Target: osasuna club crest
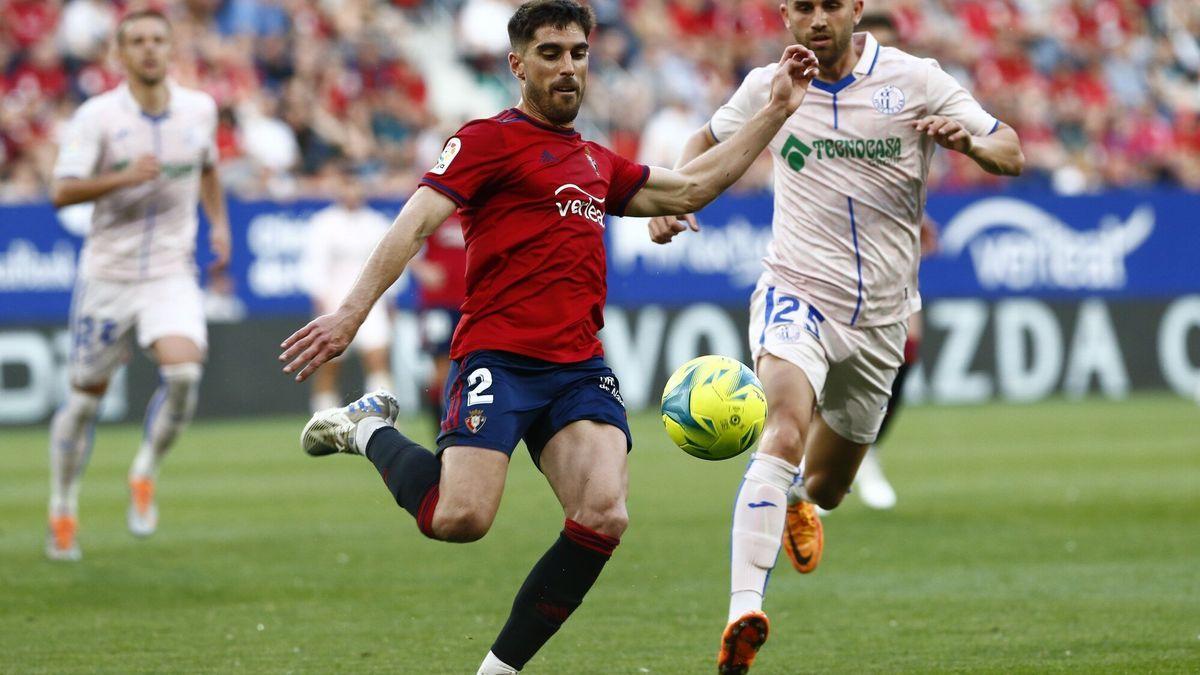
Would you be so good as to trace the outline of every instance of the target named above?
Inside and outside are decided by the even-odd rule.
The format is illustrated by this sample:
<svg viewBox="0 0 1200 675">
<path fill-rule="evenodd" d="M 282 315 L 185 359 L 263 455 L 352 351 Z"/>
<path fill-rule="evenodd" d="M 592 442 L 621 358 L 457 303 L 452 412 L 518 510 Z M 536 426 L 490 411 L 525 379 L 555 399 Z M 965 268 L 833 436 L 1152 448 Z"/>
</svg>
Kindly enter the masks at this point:
<svg viewBox="0 0 1200 675">
<path fill-rule="evenodd" d="M 468 414 L 465 419 L 465 424 L 469 431 L 476 434 L 482 426 L 483 426 L 487 419 L 483 411 L 478 409 L 468 411 Z"/>
<path fill-rule="evenodd" d="M 903 91 L 893 85 L 885 85 L 876 91 L 872 97 L 872 102 L 875 109 L 880 113 L 888 115 L 893 115 L 902 111 L 906 103 L 906 99 Z"/>
</svg>

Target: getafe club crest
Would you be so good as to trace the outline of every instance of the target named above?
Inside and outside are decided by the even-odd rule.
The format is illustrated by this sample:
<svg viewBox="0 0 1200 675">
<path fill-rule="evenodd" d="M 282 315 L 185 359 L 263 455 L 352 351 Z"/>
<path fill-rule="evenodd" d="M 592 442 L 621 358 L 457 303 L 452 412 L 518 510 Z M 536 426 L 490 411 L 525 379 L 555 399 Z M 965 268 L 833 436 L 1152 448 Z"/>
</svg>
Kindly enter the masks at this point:
<svg viewBox="0 0 1200 675">
<path fill-rule="evenodd" d="M 468 411 L 468 414 L 465 420 L 466 427 L 473 433 L 477 433 L 482 426 L 483 426 L 487 419 L 483 411 L 478 409 Z"/>
<path fill-rule="evenodd" d="M 880 113 L 888 115 L 893 115 L 902 111 L 906 102 L 906 98 L 902 90 L 892 85 L 886 85 L 877 90 L 872 97 L 872 103 L 874 108 Z"/>
<path fill-rule="evenodd" d="M 597 163 L 592 156 L 589 150 L 585 146 L 584 150 L 584 154 L 587 160 L 597 175 L 600 176 L 600 174 Z"/>
</svg>

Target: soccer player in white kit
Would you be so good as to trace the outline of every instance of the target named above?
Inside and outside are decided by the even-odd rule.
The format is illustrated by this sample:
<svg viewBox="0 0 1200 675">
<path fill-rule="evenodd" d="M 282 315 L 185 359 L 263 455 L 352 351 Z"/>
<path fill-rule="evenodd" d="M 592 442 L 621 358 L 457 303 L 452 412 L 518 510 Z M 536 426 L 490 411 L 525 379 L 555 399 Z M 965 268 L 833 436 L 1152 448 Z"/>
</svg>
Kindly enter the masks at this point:
<svg viewBox="0 0 1200 675">
<path fill-rule="evenodd" d="M 57 207 L 91 201 L 96 203 L 90 232 L 83 249 L 70 315 L 72 346 L 69 367 L 70 389 L 50 426 L 51 491 L 46 555 L 55 560 L 78 560 L 82 555 L 76 539 L 79 485 L 90 454 L 97 408 L 113 373 L 129 356 L 128 335 L 136 328 L 137 342 L 157 363 L 161 382 L 146 411 L 144 439 L 128 474 L 131 496 L 127 520 L 132 534 L 145 537 L 156 531 L 158 515 L 154 492 L 159 463 L 193 413 L 206 352 L 206 324 L 194 260 L 198 200 L 209 218 L 214 273 L 222 272 L 230 255 L 229 224 L 216 166 L 216 105 L 209 95 L 179 86 L 166 78 L 172 43 L 171 28 L 163 14 L 150 9 L 128 13 L 115 29 L 116 53 L 128 80 L 113 90 L 89 99 L 77 110 L 65 133 L 53 175 L 52 200 Z"/>
<path fill-rule="evenodd" d="M 317 316 L 334 311 L 352 288 L 360 270 L 391 224 L 389 219 L 366 204 L 363 189 L 354 177 L 344 171 L 339 174 L 336 203 L 314 214 L 310 221 L 302 264 L 306 287 Z M 361 356 L 365 373 L 364 391 L 391 390 L 389 351 L 391 333 L 388 313 L 384 302 L 378 302 L 371 309 L 351 344 Z M 311 412 L 342 406 L 338 391 L 338 379 L 341 357 L 328 363 L 314 375 L 310 402 Z"/>
<path fill-rule="evenodd" d="M 842 500 L 869 445 L 875 439 L 904 349 L 907 317 L 920 307 L 917 278 L 926 179 L 934 143 L 969 156 L 987 172 L 1004 175 L 1019 175 L 1024 162 L 1016 132 L 984 111 L 971 95 L 933 61 L 880 45 L 869 33 L 853 33 L 865 5 L 862 0 L 788 0 L 779 11 L 794 39 L 817 54 L 820 72 L 805 100 L 768 146 L 774 165 L 775 201 L 772 238 L 751 303 L 750 342 L 756 368 L 768 397 L 768 416 L 758 451 L 749 464 L 735 501 L 731 540 L 731 601 L 718 659 L 719 673 L 746 673 L 770 630 L 761 602 L 782 541 L 796 569 L 810 572 L 820 559 L 823 536 L 813 504 L 831 510 Z M 733 134 L 764 99 L 774 66 L 752 70 L 734 95 L 689 142 L 680 161 L 684 164 Z M 661 244 L 696 222 L 691 216 L 651 221 L 651 237 Z"/>
</svg>

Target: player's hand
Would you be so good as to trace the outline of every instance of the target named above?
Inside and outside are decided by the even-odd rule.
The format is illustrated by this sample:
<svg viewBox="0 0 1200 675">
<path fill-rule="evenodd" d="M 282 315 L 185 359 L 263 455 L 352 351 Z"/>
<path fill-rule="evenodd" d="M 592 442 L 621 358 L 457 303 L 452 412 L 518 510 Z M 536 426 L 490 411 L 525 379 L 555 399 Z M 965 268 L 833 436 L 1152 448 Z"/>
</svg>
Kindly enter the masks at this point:
<svg viewBox="0 0 1200 675">
<path fill-rule="evenodd" d="M 142 155 L 132 162 L 124 171 L 127 184 L 131 186 L 140 184 L 154 179 L 158 177 L 161 171 L 160 165 L 157 159 L 152 155 Z"/>
<path fill-rule="evenodd" d="M 688 229 L 699 232 L 700 228 L 694 214 L 684 214 L 675 216 L 657 216 L 650 219 L 648 225 L 650 237 L 653 242 L 659 244 L 667 244 L 678 234 Z"/>
<path fill-rule="evenodd" d="M 944 116 L 932 115 L 912 122 L 913 126 L 918 133 L 922 133 L 931 137 L 940 145 L 949 149 L 966 154 L 973 148 L 973 137 L 959 122 Z"/>
<path fill-rule="evenodd" d="M 212 228 L 210 232 L 210 248 L 214 256 L 208 267 L 209 274 L 213 276 L 223 274 L 227 268 L 231 257 L 231 245 L 230 232 L 227 228 Z"/>
<path fill-rule="evenodd" d="M 283 351 L 278 358 L 282 362 L 287 362 L 283 369 L 286 374 L 296 373 L 295 380 L 302 383 L 324 363 L 342 354 L 348 346 L 356 333 L 360 323 L 335 311 L 318 317 L 294 333 L 281 344 Z"/>
<path fill-rule="evenodd" d="M 801 45 L 791 45 L 785 49 L 773 78 L 771 86 L 770 103 L 784 105 L 788 115 L 793 114 L 803 101 L 809 85 L 818 73 L 818 62 L 814 52 Z"/>
</svg>

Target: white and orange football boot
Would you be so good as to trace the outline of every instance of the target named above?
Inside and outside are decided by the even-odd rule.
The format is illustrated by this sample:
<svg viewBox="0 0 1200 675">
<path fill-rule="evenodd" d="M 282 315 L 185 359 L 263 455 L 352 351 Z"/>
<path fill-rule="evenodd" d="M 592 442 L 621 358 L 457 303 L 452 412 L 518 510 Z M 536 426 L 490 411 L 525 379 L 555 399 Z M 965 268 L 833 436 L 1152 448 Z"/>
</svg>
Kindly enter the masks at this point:
<svg viewBox="0 0 1200 675">
<path fill-rule="evenodd" d="M 158 522 L 158 510 L 155 498 L 155 480 L 149 476 L 138 476 L 132 475 L 127 479 L 130 491 L 130 503 L 127 510 L 127 525 L 129 530 L 134 536 L 147 537 L 155 533 Z"/>
<path fill-rule="evenodd" d="M 56 561 L 77 561 L 81 559 L 82 555 L 77 539 L 78 522 L 76 517 L 71 515 L 50 516 L 45 550 L 47 558 Z"/>
<path fill-rule="evenodd" d="M 769 620 L 762 611 L 749 611 L 730 623 L 724 631 L 717 660 L 718 675 L 745 675 L 749 670 L 759 650 L 767 639 L 769 631 Z"/>
</svg>

